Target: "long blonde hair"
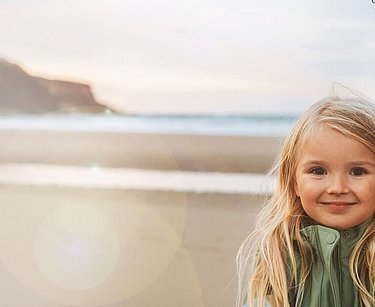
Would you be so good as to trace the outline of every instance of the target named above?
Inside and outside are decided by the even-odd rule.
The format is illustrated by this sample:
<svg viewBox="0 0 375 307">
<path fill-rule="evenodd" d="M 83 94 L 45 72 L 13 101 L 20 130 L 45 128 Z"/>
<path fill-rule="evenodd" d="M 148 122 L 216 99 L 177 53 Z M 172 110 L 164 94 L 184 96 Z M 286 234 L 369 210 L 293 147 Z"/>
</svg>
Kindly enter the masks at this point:
<svg viewBox="0 0 375 307">
<path fill-rule="evenodd" d="M 277 174 L 277 186 L 275 192 L 266 202 L 258 217 L 254 230 L 246 239 L 240 248 L 237 257 L 238 285 L 237 306 L 241 306 L 247 296 L 248 306 L 265 306 L 266 301 L 277 307 L 289 307 L 288 294 L 292 286 L 297 294 L 297 304 L 302 301 L 304 285 L 311 269 L 312 257 L 310 249 L 306 247 L 300 233 L 302 222 L 306 215 L 295 193 L 295 175 L 300 150 L 306 140 L 310 137 L 319 126 L 324 125 L 337 130 L 345 135 L 362 143 L 375 154 L 375 104 L 363 95 L 344 87 L 339 84 L 339 88 L 348 90 L 353 96 L 342 100 L 335 94 L 312 105 L 299 119 L 294 128 L 285 140 L 279 156 L 269 174 L 273 175 Z M 362 306 L 370 307 L 375 305 L 374 287 L 375 281 L 375 220 L 374 217 L 365 232 L 352 251 L 349 263 L 350 274 L 359 292 L 359 296 Z M 300 266 L 297 274 L 296 248 L 298 252 Z"/>
</svg>

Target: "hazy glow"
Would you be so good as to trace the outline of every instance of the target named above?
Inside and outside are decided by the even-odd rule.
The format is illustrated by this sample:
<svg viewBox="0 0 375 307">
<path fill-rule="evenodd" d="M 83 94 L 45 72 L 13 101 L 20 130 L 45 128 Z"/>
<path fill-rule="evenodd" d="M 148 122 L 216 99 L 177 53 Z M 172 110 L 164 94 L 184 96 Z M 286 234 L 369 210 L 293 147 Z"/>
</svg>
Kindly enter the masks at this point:
<svg viewBox="0 0 375 307">
<path fill-rule="evenodd" d="M 75 290 L 80 290 L 95 287 L 106 279 L 112 272 L 118 261 L 120 245 L 119 235 L 114 227 L 113 223 L 102 213 L 98 210 L 85 206 L 71 206 L 56 211 L 47 217 L 39 227 L 35 240 L 35 256 L 40 269 L 47 278 L 57 285 L 63 288 Z"/>
<path fill-rule="evenodd" d="M 138 1 L 94 0 L 89 2 L 81 0 L 31 0 L 27 1 L 0 1 L 0 26 L 7 30 L 0 33 L 2 48 L 0 55 L 25 65 L 33 73 L 86 81 L 93 85 L 99 98 L 127 111 L 177 112 L 276 111 L 280 109 L 294 111 L 302 110 L 316 99 L 326 95 L 332 81 L 339 81 L 362 90 L 370 96 L 374 96 L 374 68 L 375 5 L 370 1 L 302 1 L 288 0 L 284 1 L 204 0 L 173 0 Z"/>
<path fill-rule="evenodd" d="M 0 237 L 5 248 L 0 249 L 0 258 L 3 264 L 27 290 L 50 301 L 69 306 L 104 306 L 125 300 L 135 295 L 140 294 L 167 270 L 170 263 L 178 251 L 183 253 L 185 249 L 181 245 L 181 237 L 185 230 L 186 220 L 186 199 L 183 193 L 170 195 L 171 206 L 161 206 L 152 199 L 139 199 L 131 192 L 102 189 L 71 189 L 38 187 L 3 186 L 0 198 Z M 187 263 L 186 271 L 192 277 L 184 289 L 196 297 L 197 302 L 201 302 L 201 295 L 197 277 L 193 266 Z M 172 207 L 173 215 L 169 214 Z"/>
</svg>

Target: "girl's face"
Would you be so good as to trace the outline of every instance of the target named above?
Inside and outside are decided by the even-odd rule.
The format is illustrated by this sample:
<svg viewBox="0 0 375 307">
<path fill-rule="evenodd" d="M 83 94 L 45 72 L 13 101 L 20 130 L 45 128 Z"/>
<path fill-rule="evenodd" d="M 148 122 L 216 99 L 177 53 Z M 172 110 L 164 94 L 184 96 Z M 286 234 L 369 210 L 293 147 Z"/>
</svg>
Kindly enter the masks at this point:
<svg viewBox="0 0 375 307">
<path fill-rule="evenodd" d="M 322 225 L 341 230 L 351 228 L 371 218 L 375 212 L 375 154 L 360 142 L 348 137 L 329 127 L 323 127 L 302 146 L 296 172 L 295 192 L 300 198 L 303 209 L 313 220 Z"/>
</svg>

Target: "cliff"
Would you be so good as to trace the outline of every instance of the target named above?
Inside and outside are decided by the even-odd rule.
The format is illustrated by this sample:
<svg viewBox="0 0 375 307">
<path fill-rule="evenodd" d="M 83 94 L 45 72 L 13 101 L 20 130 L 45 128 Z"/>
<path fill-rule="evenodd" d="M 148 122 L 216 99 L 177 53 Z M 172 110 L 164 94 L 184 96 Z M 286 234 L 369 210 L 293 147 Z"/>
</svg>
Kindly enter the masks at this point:
<svg viewBox="0 0 375 307">
<path fill-rule="evenodd" d="M 19 66 L 0 59 L 0 113 L 69 113 L 73 112 L 94 113 L 103 113 L 110 109 L 98 103 L 95 99 L 89 85 L 84 84 L 58 80 L 50 80 L 29 75 Z"/>
</svg>

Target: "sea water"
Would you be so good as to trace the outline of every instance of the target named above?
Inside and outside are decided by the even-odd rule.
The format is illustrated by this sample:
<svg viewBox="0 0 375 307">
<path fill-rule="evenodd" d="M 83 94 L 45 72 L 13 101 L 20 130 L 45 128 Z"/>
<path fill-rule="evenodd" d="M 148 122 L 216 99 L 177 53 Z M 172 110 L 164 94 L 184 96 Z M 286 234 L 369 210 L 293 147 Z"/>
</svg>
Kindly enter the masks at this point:
<svg viewBox="0 0 375 307">
<path fill-rule="evenodd" d="M 279 115 L 227 114 L 221 115 L 211 114 L 203 115 L 199 114 L 165 115 L 137 114 L 129 115 L 84 115 L 74 114 L 70 115 L 50 114 L 45 115 L 16 115 L 0 116 L 0 129 L 5 130 L 13 129 L 20 130 L 79 131 L 131 133 L 155 133 L 178 134 L 224 135 L 250 136 L 285 136 L 291 129 L 296 117 L 295 115 Z"/>
</svg>

